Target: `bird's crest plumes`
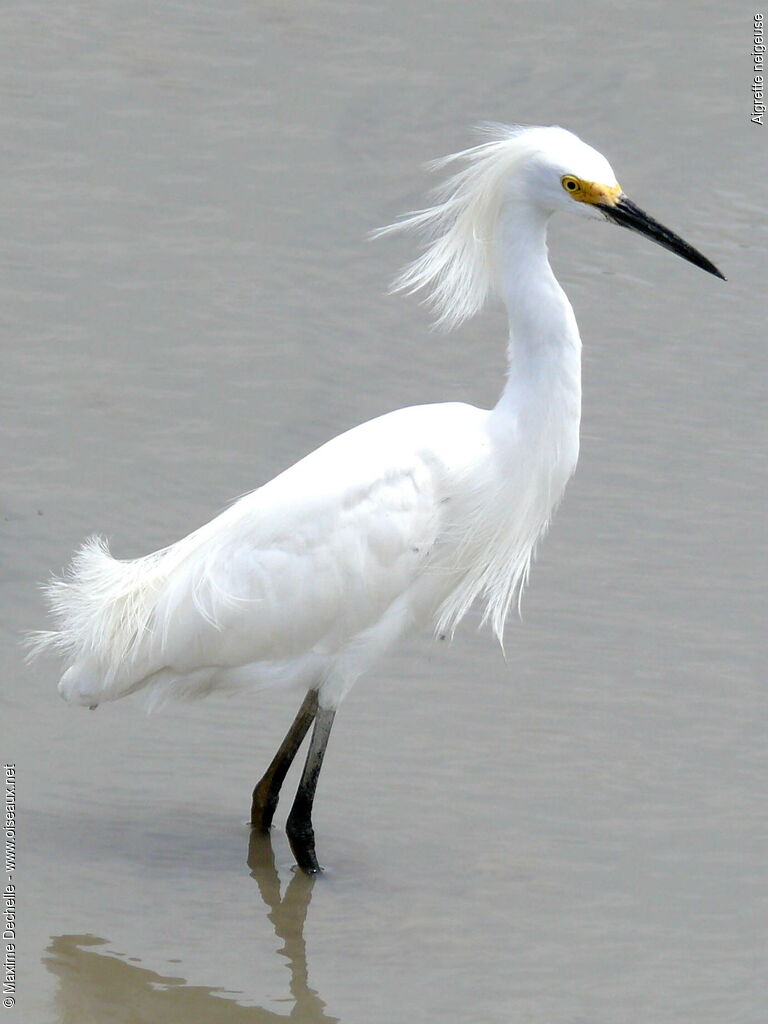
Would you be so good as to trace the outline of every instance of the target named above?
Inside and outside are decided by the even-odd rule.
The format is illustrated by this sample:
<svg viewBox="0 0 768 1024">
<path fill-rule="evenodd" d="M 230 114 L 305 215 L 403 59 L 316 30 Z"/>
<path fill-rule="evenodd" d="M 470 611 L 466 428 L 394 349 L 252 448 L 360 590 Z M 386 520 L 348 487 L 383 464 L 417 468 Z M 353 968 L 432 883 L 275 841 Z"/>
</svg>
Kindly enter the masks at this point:
<svg viewBox="0 0 768 1024">
<path fill-rule="evenodd" d="M 484 124 L 479 129 L 487 138 L 481 144 L 432 162 L 428 166 L 432 171 L 457 163 L 466 165 L 431 193 L 438 201 L 434 206 L 408 215 L 393 224 L 374 232 L 374 238 L 405 230 L 417 231 L 426 236 L 428 244 L 421 256 L 407 266 L 393 283 L 391 290 L 412 293 L 423 289 L 427 291 L 426 302 L 436 313 L 436 325 L 450 329 L 477 313 L 483 306 L 496 285 L 495 228 L 505 192 L 505 184 L 511 170 L 528 150 L 527 138 L 533 129 L 523 126 Z"/>
</svg>

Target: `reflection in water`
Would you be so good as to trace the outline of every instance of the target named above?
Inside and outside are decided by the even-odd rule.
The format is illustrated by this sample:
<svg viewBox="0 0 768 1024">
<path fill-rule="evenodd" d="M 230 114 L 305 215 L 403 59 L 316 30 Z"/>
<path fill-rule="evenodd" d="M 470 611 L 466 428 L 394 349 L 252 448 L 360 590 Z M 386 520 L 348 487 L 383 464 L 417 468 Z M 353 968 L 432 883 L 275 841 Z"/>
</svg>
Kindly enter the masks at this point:
<svg viewBox="0 0 768 1024">
<path fill-rule="evenodd" d="M 270 910 L 269 917 L 277 936 L 285 943 L 278 953 L 287 959 L 291 976 L 290 989 L 294 1002 L 293 1012 L 286 1019 L 293 1021 L 305 1021 L 320 1024 L 338 1024 L 339 1019 L 325 1015 L 325 1004 L 308 984 L 308 971 L 304 931 L 304 925 L 315 879 L 298 870 L 294 871 L 281 900 L 279 879 L 270 836 L 253 830 L 250 835 L 248 861 L 252 877 L 257 881 L 262 898 Z"/>
<path fill-rule="evenodd" d="M 207 1024 L 272 1024 L 289 1021 L 299 1024 L 339 1024 L 339 1018 L 326 1015 L 324 1003 L 309 985 L 303 929 L 314 881 L 299 872 L 293 875 L 282 897 L 270 837 L 252 833 L 249 845 L 248 863 L 268 911 L 276 936 L 284 942 L 278 953 L 288 960 L 293 1007 L 286 1015 L 265 1008 L 242 1006 L 225 997 L 221 990 L 200 986 L 190 986 L 180 977 L 164 976 L 93 948 L 106 945 L 108 940 L 91 935 L 62 935 L 53 937 L 43 959 L 48 969 L 60 979 L 57 1000 L 60 1024 L 122 1024 L 129 1019 L 134 1024 Z"/>
</svg>

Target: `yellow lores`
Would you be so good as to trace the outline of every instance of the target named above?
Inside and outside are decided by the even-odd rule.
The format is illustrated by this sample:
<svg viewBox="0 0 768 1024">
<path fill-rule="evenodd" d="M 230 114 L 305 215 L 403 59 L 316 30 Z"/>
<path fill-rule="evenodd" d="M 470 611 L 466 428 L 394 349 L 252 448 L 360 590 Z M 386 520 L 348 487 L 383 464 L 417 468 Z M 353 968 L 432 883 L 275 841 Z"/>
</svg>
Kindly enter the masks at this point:
<svg viewBox="0 0 768 1024">
<path fill-rule="evenodd" d="M 564 175 L 561 179 L 562 186 L 575 200 L 589 204 L 616 205 L 623 193 L 620 185 L 612 186 L 586 181 L 571 175 Z"/>
</svg>

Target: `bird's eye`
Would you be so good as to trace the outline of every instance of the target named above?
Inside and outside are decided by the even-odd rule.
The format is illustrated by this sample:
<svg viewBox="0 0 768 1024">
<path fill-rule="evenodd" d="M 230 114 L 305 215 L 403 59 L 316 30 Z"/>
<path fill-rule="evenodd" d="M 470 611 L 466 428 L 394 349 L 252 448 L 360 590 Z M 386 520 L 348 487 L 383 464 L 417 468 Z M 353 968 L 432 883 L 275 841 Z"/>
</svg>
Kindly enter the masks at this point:
<svg viewBox="0 0 768 1024">
<path fill-rule="evenodd" d="M 565 189 L 570 192 L 574 192 L 578 190 L 580 186 L 580 184 L 577 178 L 566 175 L 562 177 L 561 182 Z"/>
</svg>

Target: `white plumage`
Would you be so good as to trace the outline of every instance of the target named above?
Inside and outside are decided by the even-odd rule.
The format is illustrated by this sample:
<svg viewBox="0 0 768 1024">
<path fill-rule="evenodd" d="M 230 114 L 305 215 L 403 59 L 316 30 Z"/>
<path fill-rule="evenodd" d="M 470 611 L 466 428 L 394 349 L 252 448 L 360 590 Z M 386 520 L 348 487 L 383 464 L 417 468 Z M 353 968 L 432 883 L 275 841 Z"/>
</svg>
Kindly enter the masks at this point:
<svg viewBox="0 0 768 1024">
<path fill-rule="evenodd" d="M 335 709 L 353 683 L 409 629 L 430 624 L 438 631 L 451 631 L 477 599 L 500 641 L 509 610 L 526 582 L 535 547 L 576 465 L 579 444 L 581 343 L 573 312 L 548 263 L 546 237 L 549 218 L 558 209 L 613 221 L 641 233 L 714 275 L 723 276 L 708 260 L 633 204 L 622 192 L 606 159 L 563 128 L 492 128 L 486 142 L 435 164 L 460 163 L 460 169 L 436 193 L 436 204 L 378 233 L 413 229 L 426 235 L 426 248 L 395 282 L 394 290 L 425 291 L 440 324 L 454 326 L 477 312 L 492 293 L 501 296 L 509 315 L 509 373 L 498 404 L 489 412 L 458 403 L 417 406 L 385 415 L 338 436 L 176 544 L 139 560 L 117 562 L 98 538 L 84 544 L 65 576 L 46 588 L 57 629 L 35 636 L 34 649 L 61 652 L 70 661 L 58 687 L 67 700 L 91 706 L 144 688 L 152 703 L 238 686 L 300 685 L 308 694 L 289 735 L 253 794 L 252 822 L 268 828 L 283 777 L 311 722 L 316 721 L 310 753 L 288 828 L 297 861 L 305 871 L 318 871 L 310 818 L 314 790 Z"/>
<path fill-rule="evenodd" d="M 308 693 L 289 734 L 253 794 L 252 823 L 268 829 L 284 775 L 312 721 L 315 727 L 302 782 L 287 826 L 298 864 L 307 872 L 318 871 L 310 816 L 315 787 L 336 706 L 356 680 L 409 629 L 430 624 L 436 631 L 451 631 L 477 599 L 500 641 L 508 612 L 526 582 L 534 549 L 576 465 L 579 444 L 581 343 L 573 312 L 548 263 L 546 237 L 549 218 L 558 208 L 610 220 L 640 232 L 711 273 L 723 277 L 709 261 L 626 199 L 606 159 L 563 128 L 492 128 L 484 143 L 435 164 L 460 163 L 460 169 L 436 193 L 437 204 L 381 231 L 416 230 L 427 236 L 424 252 L 396 281 L 394 290 L 425 290 L 440 323 L 453 327 L 478 311 L 492 292 L 501 296 L 509 315 L 508 378 L 498 403 L 490 412 L 459 403 L 418 406 L 387 414 L 333 439 L 187 537 L 161 551 L 133 561 L 116 561 L 99 539 L 86 542 L 64 577 L 46 588 L 57 628 L 34 637 L 34 650 L 61 652 L 70 662 L 58 686 L 66 700 L 91 706 L 144 688 L 152 703 L 233 687 L 300 686 Z"/>
<path fill-rule="evenodd" d="M 331 441 L 197 531 L 163 551 L 132 561 L 116 561 L 99 540 L 89 541 L 77 555 L 65 579 L 51 583 L 48 592 L 60 629 L 40 638 L 74 657 L 60 683 L 63 697 L 89 706 L 147 686 L 153 704 L 170 696 L 193 696 L 235 685 L 321 684 L 321 700 L 336 705 L 359 675 L 409 627 L 433 620 L 439 630 L 451 629 L 480 594 L 487 599 L 487 612 L 500 635 L 510 601 L 528 569 L 532 546 L 570 469 L 561 469 L 559 482 L 551 470 L 535 482 L 506 474 L 499 456 L 502 433 L 493 414 L 454 403 L 406 409 L 378 418 Z"/>
<path fill-rule="evenodd" d="M 439 204 L 383 231 L 424 229 L 432 241 L 422 256 L 398 280 L 396 288 L 426 288 L 442 322 L 454 325 L 477 311 L 493 289 L 500 291 L 511 313 L 510 376 L 498 405 L 491 412 L 456 403 L 421 406 L 392 412 L 335 438 L 192 534 L 160 552 L 132 561 L 115 561 L 99 538 L 86 542 L 63 579 L 51 582 L 47 593 L 59 628 L 36 636 L 37 649 L 58 649 L 71 660 L 58 688 L 66 699 L 90 706 L 146 687 L 153 705 L 171 696 L 189 697 L 232 686 L 319 685 L 320 705 L 336 705 L 361 673 L 409 628 L 431 622 L 438 631 L 452 630 L 477 598 L 485 600 L 485 615 L 500 639 L 509 608 L 526 579 L 535 545 L 576 464 L 580 407 L 580 340 L 571 308 L 548 266 L 545 239 L 549 208 L 532 209 L 526 193 L 556 148 L 569 168 L 612 182 L 614 176 L 603 158 L 563 129 L 502 129 L 488 142 L 451 158 L 467 165 L 441 189 Z"/>
</svg>

